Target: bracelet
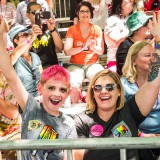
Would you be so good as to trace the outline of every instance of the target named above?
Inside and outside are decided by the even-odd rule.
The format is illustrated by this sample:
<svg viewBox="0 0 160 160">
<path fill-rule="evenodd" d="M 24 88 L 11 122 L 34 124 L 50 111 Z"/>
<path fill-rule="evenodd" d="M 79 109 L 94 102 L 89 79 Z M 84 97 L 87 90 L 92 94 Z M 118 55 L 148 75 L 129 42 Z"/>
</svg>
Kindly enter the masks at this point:
<svg viewBox="0 0 160 160">
<path fill-rule="evenodd" d="M 139 131 L 138 133 L 138 137 L 143 137 L 144 133 Z"/>
<path fill-rule="evenodd" d="M 52 33 L 57 30 L 56 29 L 54 26 L 53 30 L 48 30 Z"/>
<path fill-rule="evenodd" d="M 26 42 L 28 44 L 32 43 L 31 42 L 31 41 L 27 39 Z"/>
<path fill-rule="evenodd" d="M 82 52 L 84 49 L 84 45 L 82 43 L 81 48 Z"/>
<path fill-rule="evenodd" d="M 154 46 L 156 49 L 160 49 L 160 40 L 159 42 L 155 42 Z"/>
</svg>

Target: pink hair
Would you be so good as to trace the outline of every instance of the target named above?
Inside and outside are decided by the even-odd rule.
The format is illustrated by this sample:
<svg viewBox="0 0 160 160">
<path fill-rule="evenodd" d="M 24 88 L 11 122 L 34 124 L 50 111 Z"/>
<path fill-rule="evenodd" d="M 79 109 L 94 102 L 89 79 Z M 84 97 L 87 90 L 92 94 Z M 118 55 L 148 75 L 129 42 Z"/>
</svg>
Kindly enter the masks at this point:
<svg viewBox="0 0 160 160">
<path fill-rule="evenodd" d="M 70 82 L 70 74 L 68 70 L 63 67 L 59 65 L 53 65 L 49 67 L 45 69 L 44 69 L 41 75 L 40 82 L 42 85 L 48 80 L 51 78 L 53 78 L 55 80 L 64 80 L 68 82 L 69 84 Z"/>
</svg>

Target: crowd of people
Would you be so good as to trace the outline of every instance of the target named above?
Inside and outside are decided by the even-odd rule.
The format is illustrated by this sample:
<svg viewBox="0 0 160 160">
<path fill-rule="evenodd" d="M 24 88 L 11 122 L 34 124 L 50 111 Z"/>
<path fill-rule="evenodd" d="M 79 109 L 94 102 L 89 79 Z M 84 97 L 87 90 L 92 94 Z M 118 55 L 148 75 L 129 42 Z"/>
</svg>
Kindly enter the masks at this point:
<svg viewBox="0 0 160 160">
<path fill-rule="evenodd" d="M 64 43 L 59 33 L 54 15 L 54 6 L 53 1 L 48 0 L 26 0 L 22 1 L 16 6 L 9 1 L 5 0 L 0 0 L 0 90 L 0 140 L 29 139 L 75 139 L 79 138 L 140 137 L 159 137 L 160 135 L 160 69 L 160 12 L 155 4 L 160 2 L 152 0 L 149 10 L 149 1 L 137 0 L 70 0 L 70 17 L 74 24 L 68 28 Z M 116 160 L 120 160 L 120 150 L 73 150 L 73 160 L 97 160 Z M 64 150 L 27 150 L 22 152 L 22 160 L 45 159 L 64 160 L 68 159 Z M 89 79 L 85 102 L 87 103 L 86 111 L 73 116 L 67 115 L 60 111 L 59 108 L 64 107 L 64 103 L 69 99 L 70 104 L 76 104 L 82 101 L 83 97 L 82 90 L 82 84 L 84 77 Z M 151 149 L 140 150 L 127 150 L 127 160 L 157 160 L 160 154 L 160 149 Z M 57 56 L 58 52 L 64 52 L 65 56 L 70 56 L 70 62 L 65 69 L 60 63 Z M 8 160 L 16 160 L 16 155 L 15 151 L 1 151 L 0 160 L 4 157 Z M 107 62 L 105 67 L 100 64 L 98 56 L 106 53 Z M 43 13 L 50 13 L 50 17 L 44 20 Z M 39 23 L 37 23 L 37 16 L 39 16 Z"/>
</svg>

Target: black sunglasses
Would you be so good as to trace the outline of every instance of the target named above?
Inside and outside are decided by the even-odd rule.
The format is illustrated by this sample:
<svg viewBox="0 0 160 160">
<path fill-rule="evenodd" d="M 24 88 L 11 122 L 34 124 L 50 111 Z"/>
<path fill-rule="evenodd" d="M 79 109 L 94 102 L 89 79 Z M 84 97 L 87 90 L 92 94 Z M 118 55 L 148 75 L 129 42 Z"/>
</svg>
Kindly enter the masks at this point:
<svg viewBox="0 0 160 160">
<path fill-rule="evenodd" d="M 34 16 L 37 11 L 35 10 L 30 12 L 30 14 L 31 12 Z M 42 10 L 39 10 L 39 12 L 42 12 Z"/>
<path fill-rule="evenodd" d="M 105 87 L 105 89 L 109 92 L 113 91 L 117 85 L 118 84 L 106 84 L 105 86 L 99 85 L 93 85 L 92 87 L 94 92 L 98 92 L 102 91 L 103 87 Z"/>
<path fill-rule="evenodd" d="M 18 34 L 17 34 L 15 38 L 18 39 L 21 37 L 27 37 L 32 34 L 29 32 L 23 32 Z"/>
<path fill-rule="evenodd" d="M 35 70 L 32 68 L 31 72 L 32 70 L 32 76 L 33 80 L 36 80 L 36 77 Z"/>
</svg>

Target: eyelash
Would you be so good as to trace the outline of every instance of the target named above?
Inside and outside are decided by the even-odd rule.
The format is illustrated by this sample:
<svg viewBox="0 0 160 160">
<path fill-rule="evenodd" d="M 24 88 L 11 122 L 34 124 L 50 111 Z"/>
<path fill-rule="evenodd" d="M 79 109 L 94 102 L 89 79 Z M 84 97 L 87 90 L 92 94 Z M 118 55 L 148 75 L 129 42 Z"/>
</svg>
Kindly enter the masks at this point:
<svg viewBox="0 0 160 160">
<path fill-rule="evenodd" d="M 67 93 L 67 89 L 65 88 L 61 88 L 58 90 L 62 93 Z M 48 87 L 48 89 L 54 91 L 55 89 L 55 87 Z"/>
</svg>

